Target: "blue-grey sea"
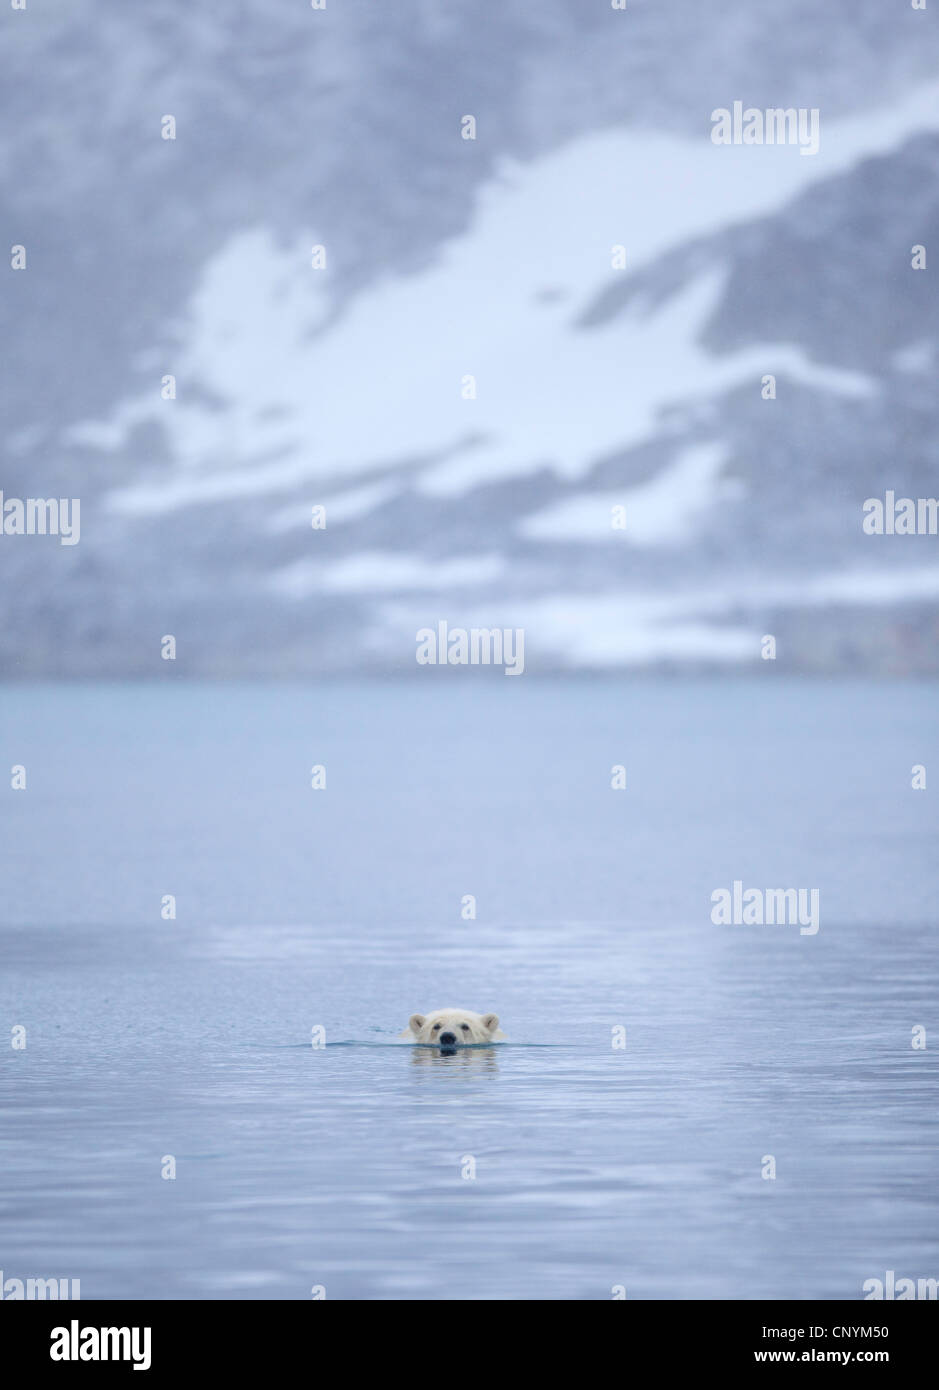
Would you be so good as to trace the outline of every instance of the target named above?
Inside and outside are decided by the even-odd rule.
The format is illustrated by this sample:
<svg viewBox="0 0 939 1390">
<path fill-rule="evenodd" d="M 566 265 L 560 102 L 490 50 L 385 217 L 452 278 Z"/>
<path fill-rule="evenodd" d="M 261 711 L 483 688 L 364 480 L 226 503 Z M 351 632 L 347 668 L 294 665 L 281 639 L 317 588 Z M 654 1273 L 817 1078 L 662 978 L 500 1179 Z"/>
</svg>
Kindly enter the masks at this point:
<svg viewBox="0 0 939 1390">
<path fill-rule="evenodd" d="M 146 684 L 7 686 L 0 691 L 0 1263 L 4 1278 L 79 1278 L 82 1297 L 361 1299 L 860 1298 L 867 1279 L 939 1276 L 939 863 L 937 827 L 939 704 L 933 684 L 786 680 L 770 663 L 757 679 L 542 681 L 429 670 L 427 680 L 312 685 Z M 819 927 L 713 924 L 711 893 L 733 886 L 819 889 Z M 445 1055 L 396 1041 L 410 1014 L 450 1005 L 499 1014 L 507 1043 Z M 913 789 L 915 765 L 926 767 L 927 788 Z"/>
</svg>

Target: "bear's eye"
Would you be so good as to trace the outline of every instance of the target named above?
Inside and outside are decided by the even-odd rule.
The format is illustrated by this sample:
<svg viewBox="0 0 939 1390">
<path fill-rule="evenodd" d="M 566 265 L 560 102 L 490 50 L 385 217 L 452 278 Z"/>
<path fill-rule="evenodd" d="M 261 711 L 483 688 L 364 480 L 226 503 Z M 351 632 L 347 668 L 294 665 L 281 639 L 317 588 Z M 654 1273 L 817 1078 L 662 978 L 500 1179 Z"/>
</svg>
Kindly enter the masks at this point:
<svg viewBox="0 0 939 1390">
<path fill-rule="evenodd" d="M 433 1031 L 438 1031 L 441 1025 L 437 1023 L 433 1025 Z"/>
<path fill-rule="evenodd" d="M 462 1023 L 461 1027 L 463 1031 L 469 1031 L 469 1027 L 466 1023 Z"/>
</svg>

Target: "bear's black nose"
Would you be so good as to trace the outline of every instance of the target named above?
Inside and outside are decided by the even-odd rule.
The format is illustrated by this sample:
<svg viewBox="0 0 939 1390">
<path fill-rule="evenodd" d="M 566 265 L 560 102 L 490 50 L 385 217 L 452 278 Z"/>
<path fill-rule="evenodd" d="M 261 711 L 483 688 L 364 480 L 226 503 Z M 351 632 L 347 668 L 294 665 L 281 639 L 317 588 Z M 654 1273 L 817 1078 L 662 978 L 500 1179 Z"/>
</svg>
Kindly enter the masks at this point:
<svg viewBox="0 0 939 1390">
<path fill-rule="evenodd" d="M 456 1043 L 456 1035 L 452 1032 L 446 1031 L 442 1033 L 441 1032 L 439 1040 L 442 1045 L 452 1045 Z"/>
</svg>

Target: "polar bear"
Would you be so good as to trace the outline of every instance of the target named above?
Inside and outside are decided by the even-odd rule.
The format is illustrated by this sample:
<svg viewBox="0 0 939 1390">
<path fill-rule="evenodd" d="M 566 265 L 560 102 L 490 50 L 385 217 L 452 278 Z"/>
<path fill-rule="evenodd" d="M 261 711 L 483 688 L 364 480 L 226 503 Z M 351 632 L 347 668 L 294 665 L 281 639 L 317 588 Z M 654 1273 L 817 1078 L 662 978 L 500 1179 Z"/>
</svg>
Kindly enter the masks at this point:
<svg viewBox="0 0 939 1390">
<path fill-rule="evenodd" d="M 446 1048 L 505 1040 L 505 1036 L 499 1029 L 499 1019 L 493 1012 L 483 1015 L 463 1009 L 447 1008 L 434 1011 L 427 1015 L 417 1014 L 412 1015 L 407 1028 L 400 1036 L 418 1043 L 436 1045 Z"/>
</svg>

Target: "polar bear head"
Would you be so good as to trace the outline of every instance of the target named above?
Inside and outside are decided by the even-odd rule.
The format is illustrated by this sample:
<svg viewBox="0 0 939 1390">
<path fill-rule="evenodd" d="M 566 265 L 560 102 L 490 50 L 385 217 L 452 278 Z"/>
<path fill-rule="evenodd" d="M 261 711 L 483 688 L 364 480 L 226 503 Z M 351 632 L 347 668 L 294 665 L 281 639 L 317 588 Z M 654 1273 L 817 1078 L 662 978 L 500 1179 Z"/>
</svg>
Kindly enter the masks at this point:
<svg viewBox="0 0 939 1390">
<path fill-rule="evenodd" d="M 408 1029 L 404 1035 L 419 1043 L 437 1045 L 445 1048 L 473 1044 L 487 1043 L 505 1037 L 499 1030 L 499 1019 L 493 1012 L 483 1015 L 467 1010 L 449 1008 L 434 1011 L 427 1015 L 413 1014 L 409 1020 Z"/>
</svg>

